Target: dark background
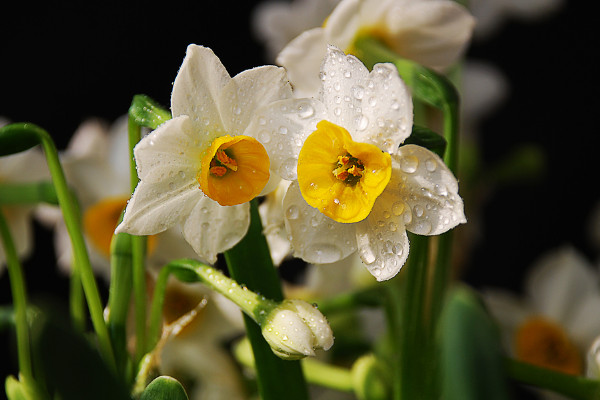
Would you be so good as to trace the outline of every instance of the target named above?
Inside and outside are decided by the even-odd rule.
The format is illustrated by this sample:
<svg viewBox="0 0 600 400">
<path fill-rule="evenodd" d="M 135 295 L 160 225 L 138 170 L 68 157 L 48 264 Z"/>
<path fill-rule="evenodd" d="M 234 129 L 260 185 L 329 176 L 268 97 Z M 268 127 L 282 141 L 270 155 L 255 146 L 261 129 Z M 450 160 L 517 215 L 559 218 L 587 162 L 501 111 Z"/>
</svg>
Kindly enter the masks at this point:
<svg viewBox="0 0 600 400">
<path fill-rule="evenodd" d="M 536 21 L 508 20 L 492 37 L 472 43 L 467 57 L 490 62 L 502 71 L 510 85 L 509 96 L 495 112 L 484 121 L 479 137 L 485 166 L 493 165 L 523 143 L 534 143 L 544 150 L 547 161 L 546 171 L 536 182 L 497 188 L 485 204 L 483 228 L 466 264 L 463 279 L 477 287 L 499 286 L 520 290 L 523 275 L 535 259 L 545 252 L 564 244 L 571 244 L 595 264 L 597 251 L 588 234 L 590 214 L 600 200 L 596 147 L 598 98 L 595 75 L 599 64 L 594 58 L 598 43 L 592 12 L 585 2 L 566 1 L 559 12 Z M 173 81 L 190 42 L 211 47 L 232 75 L 268 62 L 262 47 L 250 31 L 250 15 L 257 1 L 171 1 L 160 4 L 141 2 L 83 2 L 67 6 L 22 1 L 17 8 L 3 5 L 0 11 L 0 115 L 14 121 L 29 121 L 42 126 L 54 137 L 58 148 L 63 149 L 79 124 L 89 117 L 99 117 L 111 121 L 127 112 L 133 95 L 144 93 L 168 107 Z M 36 245 L 40 250 L 25 263 L 28 290 L 32 298 L 68 292 L 68 282 L 56 273 L 52 260 L 51 233 L 36 225 Z M 0 353 L 2 377 L 14 369 L 13 353 L 5 348 L 14 344 L 3 332 Z M 0 278 L 0 304 L 10 303 L 10 289 L 5 272 Z"/>
</svg>

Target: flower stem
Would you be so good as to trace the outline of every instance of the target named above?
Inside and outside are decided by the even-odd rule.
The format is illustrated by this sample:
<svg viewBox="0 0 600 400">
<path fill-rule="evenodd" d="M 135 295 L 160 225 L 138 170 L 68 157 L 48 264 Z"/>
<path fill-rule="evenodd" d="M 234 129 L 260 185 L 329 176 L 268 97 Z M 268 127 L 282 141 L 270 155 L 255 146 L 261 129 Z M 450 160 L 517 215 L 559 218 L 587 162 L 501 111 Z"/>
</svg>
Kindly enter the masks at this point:
<svg viewBox="0 0 600 400">
<path fill-rule="evenodd" d="M 260 293 L 268 298 L 278 302 L 284 299 L 278 275 L 273 265 L 268 246 L 264 236 L 256 198 L 250 202 L 251 214 L 251 221 L 248 233 L 235 247 L 225 253 L 225 258 L 231 275 L 237 282 L 246 285 L 248 289 Z M 251 344 L 256 362 L 257 376 L 259 391 L 263 400 L 277 399 L 304 400 L 308 398 L 306 385 L 299 361 L 284 361 L 275 355 L 263 337 L 260 328 L 250 317 L 244 316 L 247 335 Z"/>
<path fill-rule="evenodd" d="M 136 354 L 135 363 L 139 362 L 147 350 L 146 337 L 146 328 L 147 330 L 146 317 L 147 292 L 146 285 L 145 256 L 146 250 L 146 236 L 131 236 L 131 258 L 133 273 L 133 284 L 135 315 L 136 347 Z M 133 149 L 139 141 L 141 137 L 141 126 L 137 124 L 134 117 L 130 115 L 128 121 L 128 133 L 130 153 L 130 179 L 131 191 L 133 192 L 138 182 L 138 178 L 134 156 Z"/>
<path fill-rule="evenodd" d="M 506 369 L 508 376 L 522 383 L 548 389 L 576 400 L 585 400 L 600 399 L 600 381 L 588 379 L 580 376 L 570 375 L 540 367 L 512 359 L 507 359 L 505 363 Z"/>
<path fill-rule="evenodd" d="M 31 360 L 29 336 L 29 328 L 27 318 L 27 300 L 25 282 L 22 270 L 12 236 L 2 210 L 0 207 L 0 237 L 5 250 L 6 260 L 10 282 L 15 314 L 18 360 L 20 373 L 24 376 L 27 382 L 33 379 Z"/>
<path fill-rule="evenodd" d="M 34 140 L 41 145 L 44 151 L 58 200 L 71 241 L 73 249 L 76 269 L 80 277 L 86 298 L 92 322 L 103 358 L 112 369 L 116 371 L 116 366 L 111 343 L 106 324 L 103 317 L 103 308 L 97 285 L 94 277 L 82 232 L 77 205 L 68 187 L 55 145 L 49 134 L 39 126 L 29 123 L 15 123 L 2 128 L 3 133 L 8 137 L 17 137 L 25 139 L 29 146 Z"/>
</svg>

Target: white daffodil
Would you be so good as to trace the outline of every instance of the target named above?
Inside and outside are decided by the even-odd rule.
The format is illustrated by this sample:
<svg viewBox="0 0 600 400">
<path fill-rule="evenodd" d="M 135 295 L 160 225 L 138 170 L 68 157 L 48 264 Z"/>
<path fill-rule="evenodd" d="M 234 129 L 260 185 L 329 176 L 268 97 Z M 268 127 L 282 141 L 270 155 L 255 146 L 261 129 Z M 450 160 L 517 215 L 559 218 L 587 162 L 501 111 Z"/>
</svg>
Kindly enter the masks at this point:
<svg viewBox="0 0 600 400">
<path fill-rule="evenodd" d="M 356 37 L 367 34 L 380 38 L 394 51 L 400 56 L 414 61 L 430 68 L 443 69 L 454 63 L 462 54 L 471 36 L 474 24 L 474 19 L 465 8 L 453 1 L 447 0 L 342 0 L 329 17 L 324 26 L 306 31 L 289 43 L 277 57 L 277 63 L 285 67 L 296 92 L 301 96 L 314 95 L 319 89 L 319 67 L 329 45 L 335 45 L 351 55 Z"/>
<path fill-rule="evenodd" d="M 143 139 L 134 149 L 140 181 L 127 207 L 124 218 L 117 231 L 140 235 L 155 234 L 181 222 L 184 237 L 202 259 L 215 263 L 217 254 L 234 246 L 246 233 L 249 223 L 249 201 L 261 193 L 269 180 L 269 156 L 254 131 L 248 128 L 251 120 L 259 108 L 273 101 L 291 97 L 291 90 L 283 68 L 267 66 L 247 70 L 231 78 L 220 61 L 210 49 L 191 44 L 174 83 L 171 101 L 173 119 L 163 124 Z"/>
<path fill-rule="evenodd" d="M 5 183 L 32 183 L 44 180 L 50 180 L 50 175 L 45 160 L 44 156 L 38 148 L 34 148 L 21 153 L 8 156 L 0 157 L 0 184 Z M 32 221 L 31 217 L 35 209 L 34 206 L 9 205 L 3 206 L 0 205 L 5 218 L 15 246 L 18 256 L 23 258 L 29 255 L 32 249 L 33 234 Z M 4 248 L 0 244 L 0 273 L 3 269 L 6 262 Z"/>
<path fill-rule="evenodd" d="M 487 290 L 483 292 L 484 299 L 491 313 L 497 320 L 502 330 L 503 340 L 508 352 L 517 359 L 540 366 L 557 370 L 566 373 L 579 375 L 583 374 L 586 353 L 600 332 L 600 321 L 597 317 L 597 313 L 600 308 L 600 290 L 598 286 L 598 274 L 583 257 L 571 248 L 563 248 L 543 256 L 534 266 L 526 282 L 524 299 L 510 293 L 498 290 Z"/>
<path fill-rule="evenodd" d="M 405 230 L 424 235 L 438 235 L 465 221 L 462 200 L 458 194 L 458 182 L 439 157 L 427 149 L 414 145 L 398 146 L 410 135 L 412 124 L 412 101 L 407 88 L 392 64 L 377 64 L 371 72 L 357 59 L 330 45 L 322 70 L 322 88 L 320 98 L 290 99 L 273 103 L 254 122 L 270 151 L 272 168 L 283 178 L 292 181 L 284 199 L 284 213 L 295 256 L 312 263 L 333 263 L 357 251 L 370 272 L 379 280 L 389 279 L 397 273 L 408 257 L 408 238 Z"/>
<path fill-rule="evenodd" d="M 82 124 L 72 138 L 67 149 L 61 156 L 61 163 L 70 186 L 77 197 L 82 214 L 82 224 L 92 266 L 97 274 L 108 280 L 110 275 L 110 244 L 121 213 L 131 195 L 129 168 L 129 150 L 127 128 L 127 117 L 125 116 L 116 121 L 109 131 L 99 120 L 89 120 Z M 161 267 L 172 259 L 179 258 L 194 257 L 195 253 L 183 239 L 179 229 L 169 229 L 161 234 L 148 238 L 148 265 L 151 269 Z M 66 273 L 70 272 L 72 265 L 72 250 L 70 238 L 59 209 L 46 207 L 37 216 L 55 228 L 55 244 L 58 266 Z"/>
<path fill-rule="evenodd" d="M 264 200 L 259 207 L 259 212 L 263 226 L 263 232 L 267 241 L 274 265 L 279 266 L 285 258 L 291 254 L 291 246 L 287 236 L 283 213 L 283 198 L 291 182 L 282 179 L 274 190 L 265 196 Z"/>
<path fill-rule="evenodd" d="M 295 0 L 291 2 L 285 2 L 265 1 L 259 4 L 253 13 L 252 23 L 255 34 L 265 45 L 269 58 L 274 60 L 277 55 L 286 44 L 306 30 L 317 27 L 322 25 L 326 18 L 340 1 L 338 0 Z"/>
</svg>

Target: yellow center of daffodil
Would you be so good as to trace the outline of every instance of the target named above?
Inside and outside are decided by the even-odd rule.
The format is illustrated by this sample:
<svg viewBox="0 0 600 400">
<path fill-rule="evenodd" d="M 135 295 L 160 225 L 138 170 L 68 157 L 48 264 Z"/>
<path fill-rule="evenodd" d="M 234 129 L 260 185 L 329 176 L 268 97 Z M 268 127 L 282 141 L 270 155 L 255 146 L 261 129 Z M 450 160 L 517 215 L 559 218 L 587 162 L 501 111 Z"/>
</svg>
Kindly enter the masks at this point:
<svg viewBox="0 0 600 400">
<path fill-rule="evenodd" d="M 87 208 L 83 216 L 83 225 L 87 238 L 98 252 L 106 257 L 110 257 L 110 245 L 116 226 L 118 225 L 120 216 L 128 201 L 129 197 L 111 197 L 103 200 Z M 149 253 L 154 249 L 156 238 L 149 235 L 147 244 Z"/>
<path fill-rule="evenodd" d="M 259 194 L 265 186 L 269 178 L 269 168 L 270 164 L 267 152 L 260 142 L 251 137 L 242 135 L 234 136 L 225 135 L 214 140 L 201 161 L 201 169 L 197 178 L 203 193 L 223 206 L 230 206 L 244 203 L 251 200 Z"/>
<path fill-rule="evenodd" d="M 324 119 L 317 124 L 317 129 L 306 140 L 299 154 L 297 173 L 301 193 L 308 204 L 318 209 L 324 214 L 338 222 L 349 223 L 361 221 L 369 215 L 376 199 L 383 191 L 391 178 L 391 156 L 372 144 L 354 142 L 347 130 Z"/>
<path fill-rule="evenodd" d="M 515 346 L 517 359 L 539 366 L 570 374 L 577 375 L 582 373 L 582 360 L 578 350 L 561 327 L 557 324 L 550 321 L 542 317 L 532 317 L 524 322 L 518 329 L 515 336 Z"/>
</svg>

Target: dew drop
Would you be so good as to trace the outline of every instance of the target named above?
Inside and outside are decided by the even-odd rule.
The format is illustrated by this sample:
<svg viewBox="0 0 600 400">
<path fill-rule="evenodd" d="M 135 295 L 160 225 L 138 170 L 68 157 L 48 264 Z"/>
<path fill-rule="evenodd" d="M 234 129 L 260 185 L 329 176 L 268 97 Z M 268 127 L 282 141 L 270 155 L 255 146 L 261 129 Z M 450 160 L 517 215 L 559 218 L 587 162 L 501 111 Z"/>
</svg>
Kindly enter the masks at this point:
<svg viewBox="0 0 600 400">
<path fill-rule="evenodd" d="M 417 157 L 411 155 L 407 155 L 402 158 L 400 162 L 400 167 L 404 172 L 408 173 L 412 173 L 416 172 L 417 169 L 419 164 L 419 161 Z"/>
<path fill-rule="evenodd" d="M 434 159 L 433 159 L 429 158 L 431 159 L 426 160 L 425 164 L 426 168 L 429 172 L 434 172 L 437 168 L 437 164 Z"/>
<path fill-rule="evenodd" d="M 413 210 L 414 210 L 415 215 L 418 217 L 422 217 L 424 213 L 424 212 L 423 208 L 419 205 L 415 205 Z"/>
<path fill-rule="evenodd" d="M 297 206 L 293 205 L 286 210 L 286 217 L 291 220 L 294 220 L 298 218 L 299 216 L 299 210 Z"/>
<path fill-rule="evenodd" d="M 392 213 L 396 216 L 400 216 L 404 211 L 405 207 L 403 202 L 395 202 L 392 206 Z"/>
<path fill-rule="evenodd" d="M 311 253 L 313 259 L 318 263 L 331 263 L 337 261 L 342 257 L 342 253 L 339 247 L 333 244 L 313 244 L 308 247 L 307 252 Z"/>
<path fill-rule="evenodd" d="M 351 90 L 354 97 L 355 98 L 359 100 L 363 98 L 364 94 L 364 89 L 362 86 L 356 85 L 357 86 L 353 86 Z"/>
<path fill-rule="evenodd" d="M 260 131 L 258 137 L 260 142 L 265 143 L 265 144 L 270 142 L 271 138 L 271 136 L 269 132 L 265 130 L 261 130 L 263 131 Z"/>
<path fill-rule="evenodd" d="M 313 116 L 315 112 L 314 108 L 309 104 L 301 104 L 298 109 L 298 115 L 302 118 L 309 118 Z"/>
<path fill-rule="evenodd" d="M 358 117 L 357 129 L 360 131 L 361 131 L 365 130 L 368 126 L 369 121 L 367 117 L 363 115 L 359 116 L 361 117 Z"/>
</svg>

